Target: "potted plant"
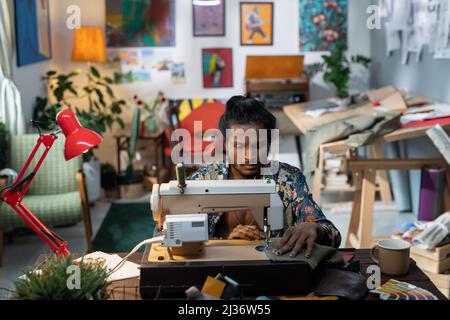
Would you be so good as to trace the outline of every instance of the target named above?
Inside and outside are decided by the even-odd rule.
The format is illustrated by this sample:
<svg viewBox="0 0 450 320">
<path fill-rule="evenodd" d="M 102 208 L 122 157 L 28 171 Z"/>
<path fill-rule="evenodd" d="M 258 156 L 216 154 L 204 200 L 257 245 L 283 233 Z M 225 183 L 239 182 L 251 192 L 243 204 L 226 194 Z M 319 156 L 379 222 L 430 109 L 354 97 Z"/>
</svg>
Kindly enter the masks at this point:
<svg viewBox="0 0 450 320">
<path fill-rule="evenodd" d="M 347 46 L 342 44 L 343 45 L 337 45 L 336 48 L 331 50 L 329 55 L 322 56 L 324 62 L 311 65 L 307 68 L 308 77 L 311 78 L 318 72 L 324 72 L 323 79 L 334 87 L 335 92 L 338 99 L 336 102 L 341 105 L 346 105 L 350 103 L 349 92 L 349 83 L 351 72 L 351 64 L 359 64 L 368 69 L 371 59 L 361 55 L 351 56 L 349 60 L 347 57 Z"/>
<path fill-rule="evenodd" d="M 126 105 L 125 101 L 117 98 L 111 86 L 114 82 L 114 80 L 101 74 L 95 67 L 91 66 L 85 74 L 77 70 L 67 74 L 59 73 L 55 71 L 48 71 L 43 78 L 47 86 L 49 99 L 37 98 L 33 115 L 33 119 L 41 124 L 42 127 L 49 130 L 53 130 L 56 126 L 55 121 L 56 115 L 63 107 L 72 109 L 76 114 L 82 125 L 101 133 L 111 130 L 115 123 L 119 125 L 122 129 L 125 127 L 123 119 L 121 118 L 122 108 Z M 100 197 L 101 181 L 101 164 L 94 156 L 92 151 L 83 155 L 83 168 L 86 173 L 87 182 L 87 188 L 90 201 L 95 201 Z M 84 74 L 84 84 L 79 87 L 74 84 L 78 82 L 77 80 Z M 80 108 L 79 105 L 87 106 L 87 108 Z"/>
<path fill-rule="evenodd" d="M 160 129 L 160 122 L 158 118 L 158 114 L 159 110 L 163 107 L 167 100 L 163 92 L 159 91 L 157 96 L 155 100 L 151 103 L 147 103 L 142 100 L 136 95 L 133 98 L 134 101 L 138 108 L 142 108 L 142 113 L 141 118 L 145 118 L 143 119 L 141 124 L 142 128 L 141 129 L 141 133 L 143 136 L 152 134 L 156 132 Z"/>
<path fill-rule="evenodd" d="M 53 256 L 43 264 L 39 271 L 31 270 L 27 270 L 23 276 L 14 282 L 15 291 L 12 298 L 20 300 L 103 300 L 107 298 L 108 275 L 105 267 L 100 263 L 95 262 L 91 263 L 82 260 L 77 266 L 72 256 L 66 257 Z M 71 274 L 67 271 L 74 267 L 79 268 L 80 282 L 79 288 L 72 288 L 67 284 L 71 283 L 69 278 Z"/>
</svg>

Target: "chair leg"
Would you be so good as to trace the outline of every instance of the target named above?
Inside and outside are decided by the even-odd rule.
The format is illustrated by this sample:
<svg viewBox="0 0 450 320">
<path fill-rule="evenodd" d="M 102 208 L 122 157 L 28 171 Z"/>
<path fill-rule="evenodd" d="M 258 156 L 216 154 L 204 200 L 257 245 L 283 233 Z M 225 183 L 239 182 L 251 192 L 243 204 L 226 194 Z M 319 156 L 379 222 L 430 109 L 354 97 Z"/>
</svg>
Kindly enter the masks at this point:
<svg viewBox="0 0 450 320">
<path fill-rule="evenodd" d="M 354 185 L 355 189 L 355 194 L 352 209 L 348 230 L 346 238 L 345 246 L 348 248 L 354 247 L 356 243 L 353 243 L 352 239 L 357 239 L 358 230 L 360 218 L 360 213 L 361 201 L 362 191 L 361 193 L 362 185 L 362 172 L 357 172 L 353 174 Z"/>
<path fill-rule="evenodd" d="M 372 237 L 373 215 L 374 206 L 375 198 L 375 188 L 376 170 L 369 168 L 364 171 L 364 174 L 362 184 L 361 197 L 360 214 L 359 243 L 360 244 L 359 248 L 372 248 Z"/>
<path fill-rule="evenodd" d="M 85 230 L 85 235 L 88 253 L 93 251 L 93 234 L 91 218 L 90 211 L 90 207 L 87 190 L 86 185 L 84 172 L 81 169 L 77 174 L 77 179 L 82 203 L 83 213 L 83 219 Z"/>
</svg>

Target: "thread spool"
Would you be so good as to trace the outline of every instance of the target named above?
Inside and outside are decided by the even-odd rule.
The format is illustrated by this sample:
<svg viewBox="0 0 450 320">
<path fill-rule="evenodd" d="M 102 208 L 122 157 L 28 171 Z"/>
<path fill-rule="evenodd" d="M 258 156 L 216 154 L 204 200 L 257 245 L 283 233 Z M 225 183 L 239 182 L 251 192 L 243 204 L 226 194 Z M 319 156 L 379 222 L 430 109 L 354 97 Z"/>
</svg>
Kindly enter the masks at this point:
<svg viewBox="0 0 450 320">
<path fill-rule="evenodd" d="M 179 188 L 181 193 L 184 193 L 184 189 L 186 186 L 186 173 L 185 168 L 183 163 L 180 163 L 176 165 L 176 176 L 178 184 L 178 188 Z"/>
</svg>

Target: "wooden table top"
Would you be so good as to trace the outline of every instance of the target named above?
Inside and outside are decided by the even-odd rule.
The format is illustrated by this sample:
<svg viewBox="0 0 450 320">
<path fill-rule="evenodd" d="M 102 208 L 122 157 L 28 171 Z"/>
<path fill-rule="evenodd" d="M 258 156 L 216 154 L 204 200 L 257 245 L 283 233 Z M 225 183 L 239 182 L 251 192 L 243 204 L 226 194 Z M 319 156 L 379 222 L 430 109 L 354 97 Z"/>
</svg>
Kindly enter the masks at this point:
<svg viewBox="0 0 450 320">
<path fill-rule="evenodd" d="M 409 273 L 407 275 L 394 277 L 382 275 L 381 280 L 382 285 L 390 279 L 407 282 L 429 291 L 441 300 L 447 300 L 428 277 L 416 264 L 412 259 Z M 139 279 L 131 279 L 127 280 L 113 282 L 109 287 L 111 300 L 140 300 L 141 298 L 139 292 Z M 366 276 L 365 272 L 369 266 L 374 264 L 370 257 L 370 250 L 362 249 L 360 250 L 356 250 L 355 259 L 356 260 L 360 261 L 361 269 L 361 273 Z M 142 253 L 137 253 L 132 256 L 129 261 L 140 264 L 142 257 Z M 377 300 L 376 296 L 368 294 L 365 299 L 368 300 Z M 119 255 L 124 256 L 124 253 Z"/>
<path fill-rule="evenodd" d="M 286 106 L 283 110 L 288 117 L 298 129 L 300 135 L 305 135 L 308 131 L 314 127 L 326 124 L 340 119 L 344 119 L 350 116 L 361 115 L 375 114 L 376 112 L 370 104 L 366 104 L 356 108 L 347 108 L 341 111 L 331 113 L 327 113 L 319 117 L 315 118 L 305 114 L 309 103 L 303 103 Z M 381 143 L 385 143 L 417 138 L 426 136 L 426 132 L 431 126 L 426 127 L 406 128 L 400 128 L 377 139 L 373 144 Z M 344 152 L 349 148 L 346 144 L 344 140 L 343 140 L 322 144 L 323 151 L 334 152 Z M 450 131 L 450 125 L 444 125 L 443 128 L 448 131 Z"/>
</svg>

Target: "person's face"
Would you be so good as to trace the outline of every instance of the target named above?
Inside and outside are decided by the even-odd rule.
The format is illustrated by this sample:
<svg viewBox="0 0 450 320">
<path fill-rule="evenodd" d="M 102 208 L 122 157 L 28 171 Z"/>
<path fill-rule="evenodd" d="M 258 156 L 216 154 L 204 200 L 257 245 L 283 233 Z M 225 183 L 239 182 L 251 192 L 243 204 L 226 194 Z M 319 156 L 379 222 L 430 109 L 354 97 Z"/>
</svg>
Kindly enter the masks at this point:
<svg viewBox="0 0 450 320">
<path fill-rule="evenodd" d="M 226 149 L 228 156 L 233 160 L 230 166 L 244 178 L 254 178 L 260 174 L 261 166 L 261 162 L 258 155 L 263 152 L 267 155 L 268 145 L 264 138 L 259 137 L 259 130 L 264 128 L 262 124 L 256 123 L 251 123 L 249 124 L 231 124 L 229 129 L 233 130 L 234 133 L 232 137 L 228 138 L 226 144 Z M 243 137 L 243 131 L 245 134 L 245 140 Z"/>
</svg>

